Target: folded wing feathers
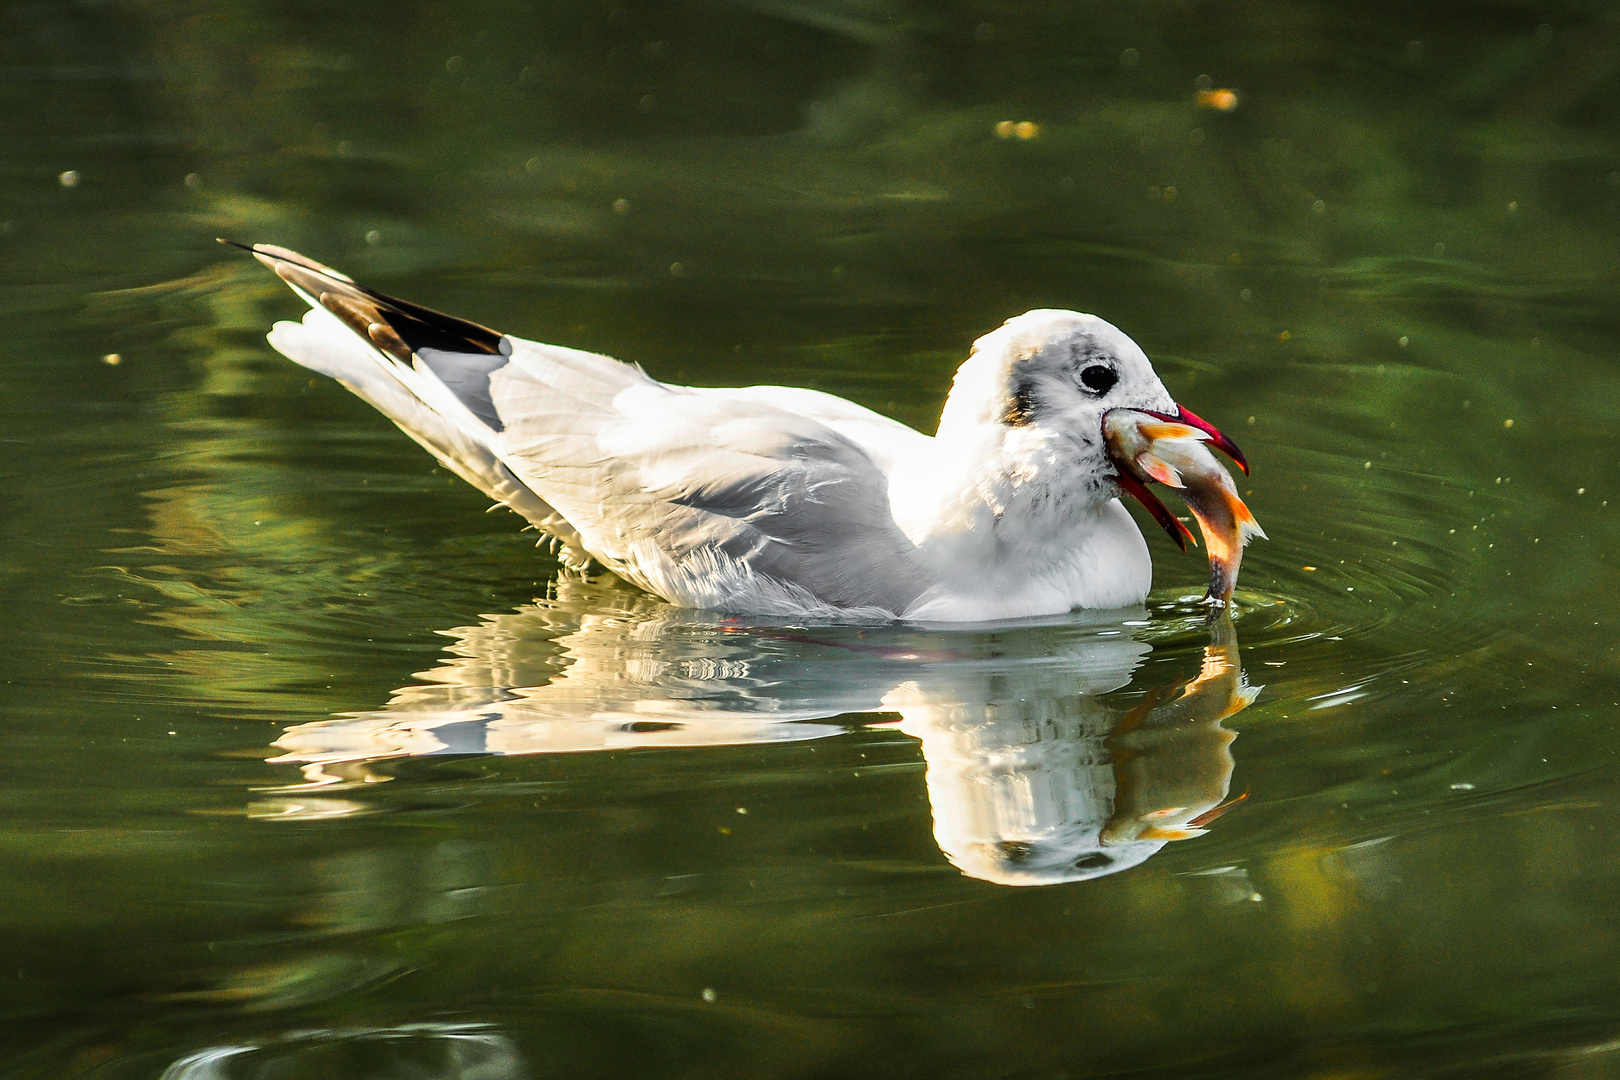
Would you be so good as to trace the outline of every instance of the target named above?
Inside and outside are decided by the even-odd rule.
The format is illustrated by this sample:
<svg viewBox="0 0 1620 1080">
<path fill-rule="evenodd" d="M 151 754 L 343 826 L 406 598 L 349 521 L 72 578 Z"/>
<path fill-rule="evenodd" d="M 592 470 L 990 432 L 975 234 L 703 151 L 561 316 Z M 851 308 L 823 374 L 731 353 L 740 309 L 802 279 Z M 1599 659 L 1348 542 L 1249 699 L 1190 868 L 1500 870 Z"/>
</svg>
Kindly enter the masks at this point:
<svg viewBox="0 0 1620 1080">
<path fill-rule="evenodd" d="M 341 274 L 286 249 L 260 245 L 249 249 L 313 306 L 302 324 L 278 323 L 270 341 L 290 358 L 338 379 L 389 417 L 446 466 L 572 549 L 571 565 L 582 565 L 587 550 L 614 571 L 667 597 L 698 606 L 734 606 L 742 595 L 780 595 L 783 612 L 834 606 L 899 613 L 926 586 L 917 567 L 896 553 L 908 548 L 887 511 L 887 459 L 923 436 L 887 418 L 818 392 L 765 387 L 735 391 L 693 390 L 659 383 L 634 366 L 595 354 L 518 339 L 363 288 Z"/>
</svg>

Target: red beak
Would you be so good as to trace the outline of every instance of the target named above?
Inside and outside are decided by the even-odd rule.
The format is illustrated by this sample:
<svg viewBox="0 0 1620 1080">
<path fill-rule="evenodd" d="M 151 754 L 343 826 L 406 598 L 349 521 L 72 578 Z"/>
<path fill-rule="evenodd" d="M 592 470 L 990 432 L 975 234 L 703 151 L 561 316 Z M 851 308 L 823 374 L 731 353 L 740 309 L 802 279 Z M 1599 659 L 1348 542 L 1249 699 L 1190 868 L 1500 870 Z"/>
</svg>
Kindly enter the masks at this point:
<svg viewBox="0 0 1620 1080">
<path fill-rule="evenodd" d="M 1173 415 L 1143 409 L 1138 411 L 1171 422 L 1179 422 L 1198 429 L 1209 435 L 1209 442 L 1228 456 L 1240 469 L 1245 475 L 1249 475 L 1249 467 L 1243 454 L 1234 442 L 1214 426 L 1177 403 L 1177 413 Z"/>
<path fill-rule="evenodd" d="M 1117 481 L 1122 489 L 1142 504 L 1184 553 L 1188 539 L 1197 545 L 1197 539 L 1184 523 L 1171 512 L 1146 486 L 1134 473 L 1132 469 L 1121 464 L 1116 460 Z M 1211 444 L 1229 456 L 1246 475 L 1250 472 L 1245 457 L 1235 443 L 1211 424 L 1177 403 L 1174 415 L 1146 409 L 1133 410 L 1167 422 L 1184 424 L 1206 433 Z"/>
<path fill-rule="evenodd" d="M 1123 490 L 1138 500 L 1165 530 L 1181 551 L 1186 552 L 1186 541 L 1191 540 L 1196 546 L 1197 540 L 1187 526 L 1170 511 L 1129 469 L 1118 464 L 1116 459 L 1117 482 Z"/>
</svg>

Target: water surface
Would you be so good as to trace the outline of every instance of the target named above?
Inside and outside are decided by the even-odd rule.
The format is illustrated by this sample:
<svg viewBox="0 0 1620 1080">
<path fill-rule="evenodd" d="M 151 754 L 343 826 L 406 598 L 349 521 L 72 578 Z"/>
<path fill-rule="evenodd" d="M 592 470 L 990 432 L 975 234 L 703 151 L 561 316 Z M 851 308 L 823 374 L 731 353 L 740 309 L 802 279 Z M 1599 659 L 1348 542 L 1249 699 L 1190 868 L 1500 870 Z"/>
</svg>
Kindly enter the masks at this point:
<svg viewBox="0 0 1620 1080">
<path fill-rule="evenodd" d="M 909 5 L 898 0 L 425 6 L 17 4 L 0 13 L 0 680 L 5 742 L 0 785 L 0 1075 L 37 1078 L 875 1076 L 1610 1076 L 1620 1072 L 1620 923 L 1615 914 L 1620 668 L 1615 632 L 1620 208 L 1620 17 L 1596 5 Z M 1141 341 L 1175 396 L 1234 435 L 1256 468 L 1241 489 L 1272 538 L 1249 549 L 1230 632 L 1199 621 L 1200 558 L 1176 554 L 1147 520 L 1158 588 L 1142 610 L 954 630 L 771 625 L 674 610 L 608 577 L 577 578 L 360 401 L 271 353 L 261 335 L 299 301 L 213 236 L 286 243 L 379 287 L 516 333 L 631 359 L 670 382 L 809 384 L 930 429 L 968 343 L 1012 314 L 1041 305 L 1096 311 Z"/>
</svg>

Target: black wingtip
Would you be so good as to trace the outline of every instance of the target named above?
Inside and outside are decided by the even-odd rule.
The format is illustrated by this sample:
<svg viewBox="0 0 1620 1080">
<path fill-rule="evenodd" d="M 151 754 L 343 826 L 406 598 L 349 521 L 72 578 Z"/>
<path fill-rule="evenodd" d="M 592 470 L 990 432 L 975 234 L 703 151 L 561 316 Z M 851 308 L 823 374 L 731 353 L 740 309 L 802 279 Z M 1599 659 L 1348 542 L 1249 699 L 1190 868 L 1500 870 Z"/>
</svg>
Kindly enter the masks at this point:
<svg viewBox="0 0 1620 1080">
<path fill-rule="evenodd" d="M 216 241 L 221 244 L 237 248 L 253 254 L 254 250 L 253 245 L 247 244 L 224 238 L 216 237 Z"/>
</svg>

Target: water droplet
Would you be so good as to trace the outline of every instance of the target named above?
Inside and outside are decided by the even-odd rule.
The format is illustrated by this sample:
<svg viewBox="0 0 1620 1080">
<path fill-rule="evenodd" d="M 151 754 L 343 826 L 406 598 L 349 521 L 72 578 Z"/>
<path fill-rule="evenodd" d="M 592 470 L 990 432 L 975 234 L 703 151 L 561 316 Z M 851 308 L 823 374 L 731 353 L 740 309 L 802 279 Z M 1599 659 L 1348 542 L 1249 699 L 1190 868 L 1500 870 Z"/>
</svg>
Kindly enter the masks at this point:
<svg viewBox="0 0 1620 1080">
<path fill-rule="evenodd" d="M 712 988 L 704 988 L 701 993 L 702 1000 L 707 1003 L 714 1003 L 717 998 L 716 991 Z"/>
<path fill-rule="evenodd" d="M 77 186 L 80 181 L 80 174 L 75 170 L 68 170 L 59 174 L 58 180 L 60 185 L 65 188 L 72 188 Z"/>
</svg>

